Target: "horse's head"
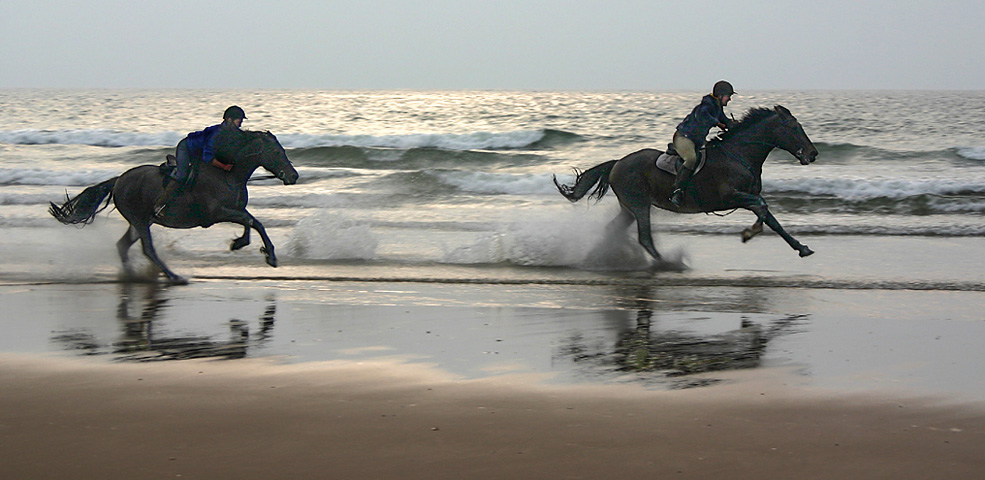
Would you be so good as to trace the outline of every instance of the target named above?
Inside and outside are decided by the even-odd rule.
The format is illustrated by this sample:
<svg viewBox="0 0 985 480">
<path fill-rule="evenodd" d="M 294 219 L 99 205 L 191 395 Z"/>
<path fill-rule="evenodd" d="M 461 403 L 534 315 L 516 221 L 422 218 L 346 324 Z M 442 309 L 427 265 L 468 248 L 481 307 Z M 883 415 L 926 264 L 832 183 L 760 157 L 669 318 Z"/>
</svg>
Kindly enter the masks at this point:
<svg viewBox="0 0 985 480">
<path fill-rule="evenodd" d="M 299 175 L 288 158 L 285 150 L 273 134 L 269 132 L 259 132 L 259 140 L 262 144 L 260 158 L 260 165 L 271 173 L 277 178 L 283 181 L 284 185 L 291 185 L 297 182 Z"/>
<path fill-rule="evenodd" d="M 804 130 L 802 126 L 792 114 L 789 110 L 782 106 L 778 105 L 773 108 L 777 115 L 777 120 L 778 124 L 774 132 L 776 136 L 775 141 L 776 146 L 792 154 L 800 161 L 802 165 L 807 165 L 815 161 L 818 154 L 818 151 Z"/>
</svg>

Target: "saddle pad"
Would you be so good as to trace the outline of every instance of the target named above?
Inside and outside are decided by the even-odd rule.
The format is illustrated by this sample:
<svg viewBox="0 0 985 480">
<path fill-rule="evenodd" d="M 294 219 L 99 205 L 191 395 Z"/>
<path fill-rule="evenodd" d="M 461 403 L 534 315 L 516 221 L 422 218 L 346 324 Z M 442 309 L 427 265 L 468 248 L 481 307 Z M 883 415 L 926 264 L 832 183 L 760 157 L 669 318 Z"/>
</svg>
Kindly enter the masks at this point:
<svg viewBox="0 0 985 480">
<path fill-rule="evenodd" d="M 667 153 L 663 153 L 656 159 L 656 164 L 657 168 L 673 175 L 676 175 L 676 168 L 677 162 L 681 160 L 679 156 L 673 155 L 668 155 Z"/>
<path fill-rule="evenodd" d="M 677 175 L 677 168 L 679 163 L 682 164 L 681 157 L 674 155 L 668 155 L 667 153 L 663 153 L 656 159 L 656 164 L 657 168 L 673 175 Z M 695 169 L 695 173 L 700 171 L 705 163 L 706 158 L 705 151 L 702 149 L 699 153 L 699 157 L 697 165 Z"/>
</svg>

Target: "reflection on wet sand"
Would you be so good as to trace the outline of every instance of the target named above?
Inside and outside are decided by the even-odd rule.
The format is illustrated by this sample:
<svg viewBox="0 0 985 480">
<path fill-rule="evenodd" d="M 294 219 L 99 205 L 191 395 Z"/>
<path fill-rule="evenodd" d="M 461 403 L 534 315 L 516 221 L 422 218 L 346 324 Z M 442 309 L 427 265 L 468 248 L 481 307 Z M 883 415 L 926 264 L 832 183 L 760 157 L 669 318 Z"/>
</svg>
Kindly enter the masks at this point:
<svg viewBox="0 0 985 480">
<path fill-rule="evenodd" d="M 218 358 L 233 359 L 245 357 L 251 345 L 261 345 L 270 339 L 275 321 L 276 303 L 272 298 L 268 299 L 268 305 L 259 318 L 259 329 L 252 343 L 248 322 L 234 318 L 229 319 L 229 340 L 218 341 L 207 335 L 169 335 L 158 326 L 169 305 L 170 299 L 165 295 L 166 287 L 155 284 L 121 284 L 117 316 L 122 332 L 120 339 L 108 345 L 101 345 L 94 334 L 84 331 L 60 332 L 51 337 L 54 342 L 63 344 L 65 348 L 78 351 L 84 355 L 113 354 L 118 360 L 139 362 L 201 358 Z"/>
<path fill-rule="evenodd" d="M 692 375 L 716 371 L 748 369 L 760 366 L 767 344 L 777 336 L 793 333 L 793 327 L 806 321 L 808 315 L 787 315 L 764 323 L 752 321 L 746 316 L 740 317 L 737 329 L 716 333 L 698 333 L 681 329 L 659 328 L 660 312 L 655 311 L 656 302 L 652 301 L 654 291 L 622 292 L 623 298 L 635 298 L 636 318 L 627 324 L 625 317 L 613 318 L 607 314 L 607 323 L 618 332 L 617 340 L 613 346 L 597 343 L 590 345 L 581 336 L 573 336 L 561 349 L 560 356 L 569 358 L 586 369 L 602 375 L 624 375 L 649 376 L 641 379 L 670 384 L 672 388 L 688 388 L 707 385 L 721 381 L 713 378 L 678 378 Z M 668 316 L 679 316 L 681 312 L 667 312 Z"/>
</svg>

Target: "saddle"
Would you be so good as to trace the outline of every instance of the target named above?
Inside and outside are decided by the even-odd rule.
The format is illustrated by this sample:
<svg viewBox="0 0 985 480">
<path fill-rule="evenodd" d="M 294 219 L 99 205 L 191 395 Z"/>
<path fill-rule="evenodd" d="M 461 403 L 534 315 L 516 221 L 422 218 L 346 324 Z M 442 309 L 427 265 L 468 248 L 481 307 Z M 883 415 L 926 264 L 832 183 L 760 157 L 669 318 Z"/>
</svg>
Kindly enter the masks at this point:
<svg viewBox="0 0 985 480">
<path fill-rule="evenodd" d="M 656 167 L 659 169 L 676 176 L 678 171 L 683 164 L 683 159 L 677 153 L 672 144 L 669 144 L 667 152 L 660 155 L 656 160 Z M 706 151 L 702 147 L 698 152 L 698 159 L 694 174 L 700 171 L 704 165 L 706 160 Z"/>
<path fill-rule="evenodd" d="M 174 180 L 174 173 L 177 168 L 177 158 L 172 154 L 168 154 L 166 157 L 166 161 L 158 166 L 160 172 L 163 176 L 163 185 L 165 186 L 169 183 Z M 183 185 L 187 186 L 193 185 L 198 173 L 196 166 L 196 162 L 193 161 L 190 166 L 187 179 Z"/>
</svg>

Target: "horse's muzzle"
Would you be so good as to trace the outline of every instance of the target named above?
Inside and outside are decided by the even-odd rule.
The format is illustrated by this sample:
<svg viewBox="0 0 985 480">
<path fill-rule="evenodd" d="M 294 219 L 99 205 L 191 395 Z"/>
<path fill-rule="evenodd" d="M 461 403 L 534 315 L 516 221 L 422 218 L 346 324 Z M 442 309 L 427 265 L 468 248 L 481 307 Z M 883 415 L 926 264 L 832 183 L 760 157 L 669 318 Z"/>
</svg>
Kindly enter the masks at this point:
<svg viewBox="0 0 985 480">
<path fill-rule="evenodd" d="M 296 184 L 299 177 L 299 174 L 295 171 L 288 172 L 281 172 L 278 176 L 283 182 L 286 185 L 291 185 Z"/>
<path fill-rule="evenodd" d="M 802 148 L 796 152 L 795 157 L 799 159 L 802 165 L 808 165 L 816 160 L 818 152 L 816 149 L 812 148 L 806 151 Z"/>
</svg>

